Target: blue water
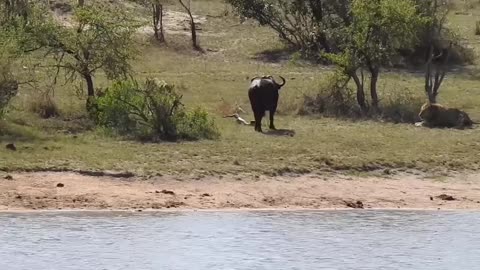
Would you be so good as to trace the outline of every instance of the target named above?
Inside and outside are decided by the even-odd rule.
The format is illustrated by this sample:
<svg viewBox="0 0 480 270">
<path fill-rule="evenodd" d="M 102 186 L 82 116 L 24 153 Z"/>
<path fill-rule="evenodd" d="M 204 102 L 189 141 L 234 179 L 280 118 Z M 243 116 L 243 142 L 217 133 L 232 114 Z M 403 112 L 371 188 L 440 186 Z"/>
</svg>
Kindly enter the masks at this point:
<svg viewBox="0 0 480 270">
<path fill-rule="evenodd" d="M 350 269 L 354 270 L 387 269 L 434 269 L 457 270 L 480 269 L 480 212 L 378 211 L 350 211 L 286 212 L 190 212 L 168 213 L 56 213 L 0 214 L 0 270 L 35 269 L 43 270 L 52 269 L 64 270 L 71 269 L 126 269 L 130 270 L 151 269 L 249 269 Z"/>
</svg>

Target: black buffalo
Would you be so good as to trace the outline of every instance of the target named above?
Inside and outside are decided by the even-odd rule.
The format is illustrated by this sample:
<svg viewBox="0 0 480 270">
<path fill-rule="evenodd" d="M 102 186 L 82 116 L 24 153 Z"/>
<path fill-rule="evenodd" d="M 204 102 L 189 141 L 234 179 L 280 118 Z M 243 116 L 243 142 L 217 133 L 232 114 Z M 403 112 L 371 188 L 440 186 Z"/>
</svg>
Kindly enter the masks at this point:
<svg viewBox="0 0 480 270">
<path fill-rule="evenodd" d="M 261 77 L 256 77 L 252 79 L 248 93 L 252 109 L 255 119 L 255 131 L 262 132 L 261 123 L 262 119 L 265 115 L 265 111 L 269 110 L 270 122 L 270 129 L 275 130 L 274 121 L 274 115 L 276 111 L 278 103 L 279 95 L 279 90 L 285 85 L 286 81 L 283 77 L 279 76 L 283 81 L 281 84 L 277 83 L 272 76 L 265 76 Z"/>
</svg>

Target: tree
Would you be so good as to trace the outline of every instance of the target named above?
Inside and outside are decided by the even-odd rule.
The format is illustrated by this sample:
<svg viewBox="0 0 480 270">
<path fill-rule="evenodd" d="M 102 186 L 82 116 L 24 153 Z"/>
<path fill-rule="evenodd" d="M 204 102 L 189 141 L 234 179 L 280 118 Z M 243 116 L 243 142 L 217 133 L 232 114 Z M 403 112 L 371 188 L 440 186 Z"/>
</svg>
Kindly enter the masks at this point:
<svg viewBox="0 0 480 270">
<path fill-rule="evenodd" d="M 44 19 L 44 13 L 40 11 L 37 5 L 30 4 L 27 0 L 6 0 L 0 3 L 0 118 L 4 113 L 6 107 L 10 101 L 17 93 L 20 85 L 30 83 L 31 78 L 24 82 L 20 82 L 18 78 L 18 72 L 13 72 L 13 66 L 21 64 L 20 63 L 27 54 L 41 48 L 37 41 L 42 35 L 48 24 Z"/>
<path fill-rule="evenodd" d="M 163 22 L 164 10 L 164 6 L 163 2 L 166 0 L 143 0 L 139 2 L 146 7 L 147 8 L 148 8 L 151 13 L 151 19 L 152 17 L 151 25 L 154 32 L 154 36 L 157 41 L 162 42 L 160 43 L 165 42 L 165 36 Z"/>
<path fill-rule="evenodd" d="M 183 2 L 186 0 L 178 0 L 181 5 L 185 10 L 189 16 L 190 20 L 190 27 L 191 31 L 192 45 L 195 50 L 201 51 L 201 47 L 199 45 L 197 40 L 196 27 L 195 21 L 193 16 L 191 12 L 190 1 L 191 0 L 188 0 L 188 5 L 187 5 Z"/>
<path fill-rule="evenodd" d="M 413 0 L 353 0 L 351 8 L 352 20 L 351 24 L 347 29 L 347 33 L 344 44 L 338 53 L 333 53 L 337 56 L 329 58 L 339 66 L 344 74 L 353 79 L 357 87 L 357 101 L 364 112 L 368 112 L 368 107 L 365 101 L 364 86 L 364 69 L 370 74 L 370 82 L 369 86 L 371 99 L 371 106 L 375 113 L 379 111 L 379 99 L 377 89 L 377 84 L 382 66 L 388 65 L 392 57 L 398 54 L 398 50 L 405 48 L 411 48 L 416 44 L 419 30 L 426 21 L 424 17 L 417 12 L 417 7 Z M 360 71 L 360 75 L 356 74 Z"/>
<path fill-rule="evenodd" d="M 350 24 L 351 18 L 349 13 L 351 0 L 284 0 L 273 1 L 265 0 L 227 0 L 241 16 L 256 20 L 262 25 L 267 25 L 278 33 L 279 37 L 290 46 L 301 51 L 306 55 L 316 57 L 319 51 L 330 53 L 337 51 L 337 45 L 342 43 L 342 29 Z"/>
<path fill-rule="evenodd" d="M 447 65 L 449 61 L 450 55 L 453 45 L 453 40 L 442 40 L 440 37 L 448 35 L 442 34 L 449 9 L 444 7 L 446 5 L 439 4 L 437 0 L 429 0 L 424 3 L 427 11 L 431 19 L 425 28 L 425 38 L 428 42 L 429 46 L 426 52 L 425 61 L 425 92 L 430 103 L 436 103 L 436 99 L 441 85 L 445 77 L 447 70 Z"/>
<path fill-rule="evenodd" d="M 134 58 L 135 46 L 133 42 L 133 36 L 136 30 L 140 25 L 135 22 L 127 13 L 120 9 L 112 7 L 108 5 L 87 5 L 77 7 L 74 12 L 73 17 L 76 23 L 76 29 L 58 25 L 48 36 L 43 45 L 48 48 L 48 53 L 54 57 L 57 62 L 56 67 L 64 71 L 66 74 L 67 81 L 72 82 L 79 76 L 83 79 L 86 84 L 87 94 L 87 108 L 92 99 L 95 95 L 94 78 L 96 72 L 100 70 L 104 71 L 108 79 L 113 79 L 126 78 L 130 71 L 130 66 L 129 61 Z"/>
<path fill-rule="evenodd" d="M 164 9 L 163 4 L 159 1 L 161 0 L 151 0 L 152 14 L 152 21 L 155 39 L 159 41 L 160 42 L 165 42 L 164 28 L 163 25 L 163 13 Z"/>
<path fill-rule="evenodd" d="M 2 11 L 5 15 L 5 17 L 10 19 L 10 18 L 18 16 L 22 16 L 25 20 L 28 16 L 30 4 L 28 0 L 1 0 L 4 1 L 0 3 L 3 7 L 2 6 Z"/>
<path fill-rule="evenodd" d="M 17 53 L 17 44 L 12 32 L 7 31 L 4 29 L 0 29 L 0 120 L 3 115 L 7 106 L 12 98 L 17 94 L 18 90 L 18 82 L 14 76 L 12 72 L 12 63 L 16 57 Z"/>
</svg>

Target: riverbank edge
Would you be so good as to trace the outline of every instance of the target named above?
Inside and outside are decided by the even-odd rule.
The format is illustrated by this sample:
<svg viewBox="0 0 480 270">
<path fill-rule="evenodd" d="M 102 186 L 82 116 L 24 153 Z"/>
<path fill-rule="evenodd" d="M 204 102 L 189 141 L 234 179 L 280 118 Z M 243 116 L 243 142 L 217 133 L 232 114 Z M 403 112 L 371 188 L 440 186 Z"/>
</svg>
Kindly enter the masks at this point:
<svg viewBox="0 0 480 270">
<path fill-rule="evenodd" d="M 379 211 L 398 212 L 455 212 L 459 213 L 468 212 L 480 212 L 480 206 L 478 209 L 436 208 L 372 208 L 364 209 L 342 208 L 324 208 L 320 209 L 302 208 L 264 208 L 260 209 L 252 208 L 239 208 L 209 209 L 145 209 L 137 210 L 109 209 L 44 209 L 40 210 L 22 209 L 18 209 L 0 210 L 0 215 L 5 214 L 84 214 L 136 214 L 159 214 L 163 213 L 167 214 L 171 213 L 175 214 L 192 213 L 233 213 L 278 212 L 348 212 L 375 212 Z"/>
<path fill-rule="evenodd" d="M 440 179 L 430 179 L 416 175 L 407 175 L 387 177 L 366 176 L 328 175 L 323 176 L 313 175 L 250 178 L 228 177 L 211 177 L 199 180 L 169 176 L 154 177 L 149 179 L 136 177 L 120 178 L 112 176 L 89 176 L 71 172 L 10 173 L 11 180 L 0 179 L 0 212 L 84 211 L 89 212 L 155 212 L 230 211 L 329 211 L 357 209 L 362 210 L 408 210 L 412 211 L 465 210 L 480 210 L 480 174 L 458 175 Z"/>
</svg>

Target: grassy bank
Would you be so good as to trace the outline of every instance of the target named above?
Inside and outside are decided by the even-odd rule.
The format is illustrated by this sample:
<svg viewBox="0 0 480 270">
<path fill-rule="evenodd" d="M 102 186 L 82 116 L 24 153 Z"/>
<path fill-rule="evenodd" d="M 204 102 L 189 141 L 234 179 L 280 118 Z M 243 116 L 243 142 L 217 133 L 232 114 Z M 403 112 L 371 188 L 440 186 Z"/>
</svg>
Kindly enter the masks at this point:
<svg viewBox="0 0 480 270">
<path fill-rule="evenodd" d="M 206 19 L 200 33 L 200 43 L 207 53 L 199 54 L 191 51 L 187 31 L 167 33 L 167 46 L 159 46 L 143 36 L 139 41 L 140 55 L 133 68 L 140 78 L 155 77 L 177 84 L 181 90 L 187 105 L 202 105 L 215 116 L 222 135 L 220 140 L 182 143 L 143 144 L 107 136 L 85 124 L 84 101 L 77 97 L 72 85 L 58 86 L 53 99 L 61 111 L 61 116 L 53 119 L 42 119 L 28 111 L 35 93 L 24 86 L 14 101 L 10 112 L 1 124 L 0 138 L 3 143 L 15 142 L 18 149 L 14 152 L 0 147 L 0 170 L 122 170 L 144 175 L 160 173 L 190 175 L 196 177 L 221 174 L 281 175 L 287 173 L 319 173 L 335 170 L 364 172 L 388 169 L 437 171 L 480 170 L 480 136 L 478 129 L 460 130 L 417 128 L 409 124 L 396 124 L 373 121 L 353 121 L 325 118 L 296 116 L 295 109 L 305 93 L 313 93 L 330 72 L 327 68 L 282 59 L 282 54 L 264 54 L 265 50 L 274 51 L 283 48 L 275 34 L 250 22 L 241 25 L 234 16 L 219 16 L 225 12 L 225 5 L 219 1 L 195 1 L 193 11 Z M 246 120 L 253 119 L 246 91 L 250 78 L 258 74 L 282 75 L 287 78 L 287 86 L 282 90 L 276 128 L 295 130 L 295 136 L 262 135 L 254 132 L 253 127 L 239 126 L 231 118 L 223 119 L 221 109 L 237 103 L 247 111 Z M 448 74 L 440 94 L 440 103 L 467 110 L 475 121 L 480 121 L 480 94 L 478 65 L 456 70 Z M 423 77 L 422 73 L 391 71 L 382 75 L 379 85 L 383 97 L 407 91 L 423 99 Z M 451 14 L 450 22 L 468 39 L 468 43 L 480 53 L 480 36 L 474 36 L 475 21 L 480 19 L 480 8 L 476 7 L 467 14 Z M 104 87 L 109 84 L 100 73 L 96 78 L 97 86 Z"/>
</svg>

